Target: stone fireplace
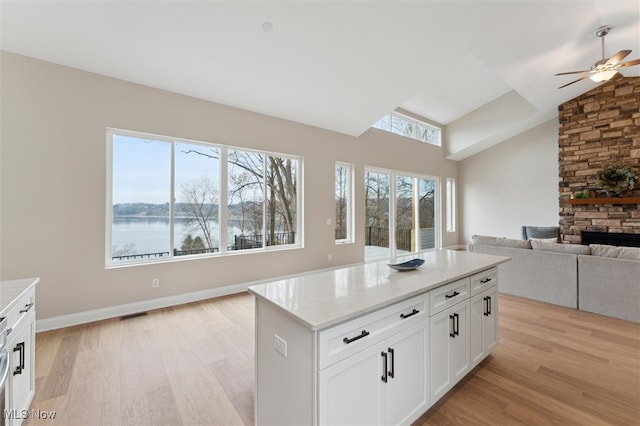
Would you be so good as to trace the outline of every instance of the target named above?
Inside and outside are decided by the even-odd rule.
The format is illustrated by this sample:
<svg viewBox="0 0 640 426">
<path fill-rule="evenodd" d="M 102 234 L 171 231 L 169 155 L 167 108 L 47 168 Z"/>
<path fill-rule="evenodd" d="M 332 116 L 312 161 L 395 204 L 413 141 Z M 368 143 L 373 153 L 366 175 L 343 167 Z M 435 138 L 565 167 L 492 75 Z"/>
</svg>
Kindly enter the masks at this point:
<svg viewBox="0 0 640 426">
<path fill-rule="evenodd" d="M 636 188 L 627 198 L 615 199 L 604 199 L 605 195 L 598 193 L 596 185 L 596 171 L 606 166 L 619 163 L 634 167 L 640 172 L 640 77 L 627 77 L 603 84 L 559 106 L 559 223 L 562 242 L 581 243 L 583 231 L 625 234 L 640 234 L 640 188 Z M 579 192 L 589 193 L 589 199 L 573 200 L 571 195 Z"/>
</svg>

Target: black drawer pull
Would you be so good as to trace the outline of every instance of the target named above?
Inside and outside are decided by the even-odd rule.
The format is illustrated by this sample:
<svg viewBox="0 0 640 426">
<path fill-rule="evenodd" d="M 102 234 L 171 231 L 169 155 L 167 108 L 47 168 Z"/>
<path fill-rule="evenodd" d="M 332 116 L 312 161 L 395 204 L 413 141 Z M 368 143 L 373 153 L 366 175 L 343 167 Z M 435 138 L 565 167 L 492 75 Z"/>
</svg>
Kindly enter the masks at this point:
<svg viewBox="0 0 640 426">
<path fill-rule="evenodd" d="M 347 344 L 351 343 L 355 341 L 365 337 L 369 335 L 370 334 L 368 331 L 364 330 L 362 330 L 361 334 L 355 337 L 351 338 L 345 337 L 343 340 L 344 343 Z"/>
<path fill-rule="evenodd" d="M 419 313 L 420 311 L 414 308 L 411 313 L 407 314 L 400 314 L 400 316 L 403 320 L 404 319 L 408 318 Z"/>
<path fill-rule="evenodd" d="M 447 299 L 455 297 L 459 295 L 460 293 L 456 291 L 455 291 L 451 294 L 445 294 L 445 298 L 447 298 Z"/>
<path fill-rule="evenodd" d="M 395 355 L 394 354 L 394 349 L 392 348 L 388 348 L 388 352 L 391 358 L 391 368 L 388 373 L 388 375 L 390 378 L 394 378 L 395 373 L 394 362 Z"/>
<path fill-rule="evenodd" d="M 481 284 L 485 284 L 493 280 L 491 279 L 493 278 L 484 278 L 486 279 L 481 279 L 480 282 Z"/>
<path fill-rule="evenodd" d="M 19 313 L 25 313 L 27 312 L 33 307 L 34 303 L 26 304 L 24 309 L 19 311 Z"/>
</svg>

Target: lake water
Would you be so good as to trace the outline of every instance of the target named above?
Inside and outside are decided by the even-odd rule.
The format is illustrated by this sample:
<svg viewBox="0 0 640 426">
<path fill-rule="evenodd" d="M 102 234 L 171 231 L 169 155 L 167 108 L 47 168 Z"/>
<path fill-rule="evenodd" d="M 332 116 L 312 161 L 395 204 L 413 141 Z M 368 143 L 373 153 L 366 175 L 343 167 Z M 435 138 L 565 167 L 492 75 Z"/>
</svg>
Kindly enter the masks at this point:
<svg viewBox="0 0 640 426">
<path fill-rule="evenodd" d="M 122 248 L 132 243 L 135 247 L 133 252 L 127 254 L 140 254 L 162 252 L 170 251 L 170 226 L 169 219 L 165 218 L 114 217 L 112 231 L 112 246 L 118 248 Z M 174 227 L 175 235 L 174 248 L 179 249 L 184 239 L 189 232 L 195 238 L 198 234 L 202 237 L 201 231 L 189 231 L 186 219 L 176 218 Z M 217 233 L 219 225 L 217 222 L 211 222 L 212 233 Z M 240 228 L 233 228 L 236 234 L 240 234 Z M 218 240 L 214 241 L 217 245 Z"/>
</svg>

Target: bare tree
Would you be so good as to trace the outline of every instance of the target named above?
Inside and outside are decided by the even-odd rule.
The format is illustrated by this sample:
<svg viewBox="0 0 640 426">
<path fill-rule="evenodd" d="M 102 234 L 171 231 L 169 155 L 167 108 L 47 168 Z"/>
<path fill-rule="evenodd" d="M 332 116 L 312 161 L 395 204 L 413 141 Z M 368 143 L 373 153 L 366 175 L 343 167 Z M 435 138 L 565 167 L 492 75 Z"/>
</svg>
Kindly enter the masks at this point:
<svg viewBox="0 0 640 426">
<path fill-rule="evenodd" d="M 246 177 L 240 180 L 231 180 L 229 190 L 233 197 L 240 199 L 252 198 L 261 202 L 266 202 L 266 219 L 267 245 L 278 244 L 275 233 L 287 233 L 295 238 L 297 216 L 297 161 L 286 157 L 266 156 L 266 163 L 264 155 L 245 151 L 228 151 L 228 163 L 246 172 Z M 219 153 L 215 150 L 208 151 L 202 150 L 188 150 L 183 153 L 201 155 L 211 158 L 219 158 Z M 252 214 L 255 222 L 257 209 L 253 208 Z M 263 194 L 261 199 L 258 194 Z M 287 239 L 287 243 L 293 242 Z"/>
<path fill-rule="evenodd" d="M 192 179 L 182 184 L 182 196 L 187 214 L 187 226 L 191 231 L 198 229 L 202 231 L 206 248 L 214 248 L 214 241 L 211 228 L 211 223 L 218 220 L 218 198 L 217 189 L 207 176 L 202 176 L 198 179 Z"/>
<path fill-rule="evenodd" d="M 336 169 L 335 182 L 335 192 L 336 210 L 335 239 L 342 239 L 346 238 L 347 220 L 347 205 L 348 187 L 347 189 L 348 181 L 348 169 L 339 165 Z"/>
</svg>

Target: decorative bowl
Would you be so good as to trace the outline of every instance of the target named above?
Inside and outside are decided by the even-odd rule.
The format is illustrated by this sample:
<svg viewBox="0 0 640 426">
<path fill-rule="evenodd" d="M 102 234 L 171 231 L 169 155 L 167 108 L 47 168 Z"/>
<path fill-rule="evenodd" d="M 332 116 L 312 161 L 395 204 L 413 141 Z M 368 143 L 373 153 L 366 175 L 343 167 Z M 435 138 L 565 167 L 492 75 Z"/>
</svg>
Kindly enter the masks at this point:
<svg viewBox="0 0 640 426">
<path fill-rule="evenodd" d="M 417 258 L 402 263 L 394 264 L 388 264 L 389 267 L 398 271 L 407 271 L 416 269 L 422 265 L 425 261 L 422 259 Z"/>
</svg>

